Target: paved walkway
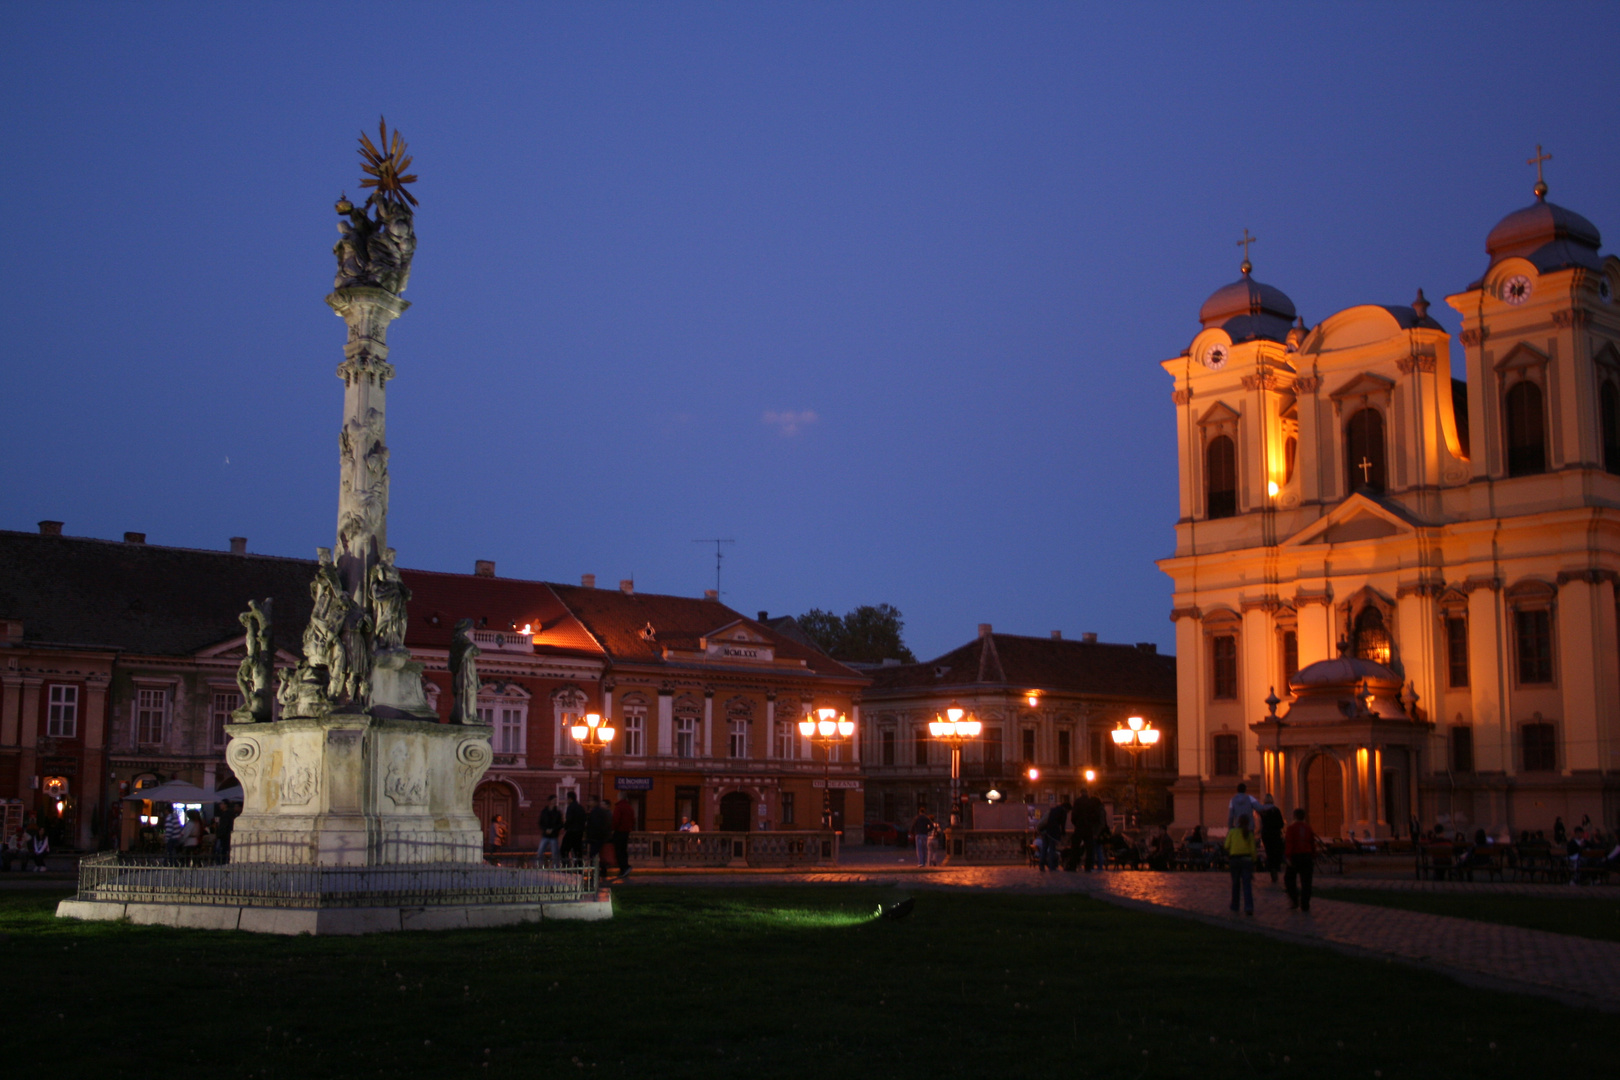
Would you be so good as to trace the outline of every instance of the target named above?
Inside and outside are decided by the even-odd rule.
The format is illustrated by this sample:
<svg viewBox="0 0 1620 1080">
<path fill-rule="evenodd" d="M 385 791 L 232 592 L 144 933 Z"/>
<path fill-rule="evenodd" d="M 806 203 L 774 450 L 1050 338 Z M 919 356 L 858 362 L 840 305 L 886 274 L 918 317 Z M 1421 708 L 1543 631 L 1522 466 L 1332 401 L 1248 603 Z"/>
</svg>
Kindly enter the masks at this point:
<svg viewBox="0 0 1620 1080">
<path fill-rule="evenodd" d="M 693 874 L 649 873 L 635 876 L 625 887 L 669 885 L 883 884 L 915 889 L 992 890 L 1025 893 L 1053 892 L 1080 893 L 1132 908 L 1188 917 L 1219 926 L 1360 955 L 1390 959 L 1443 973 L 1472 985 L 1550 996 L 1574 1004 L 1620 1013 L 1620 944 L 1542 931 L 1319 898 L 1308 915 L 1290 910 L 1284 891 L 1262 875 L 1255 883 L 1256 915 L 1248 918 L 1228 911 L 1229 877 L 1223 873 L 1096 872 L 1043 874 L 1024 867 L 961 867 L 918 872 L 914 867 L 864 866 L 819 872 L 762 874 L 715 871 Z M 1388 888 L 1498 895 L 1533 895 L 1556 899 L 1609 895 L 1609 890 L 1526 884 L 1424 883 L 1409 878 L 1373 879 L 1330 876 L 1317 878 L 1318 887 Z"/>
</svg>

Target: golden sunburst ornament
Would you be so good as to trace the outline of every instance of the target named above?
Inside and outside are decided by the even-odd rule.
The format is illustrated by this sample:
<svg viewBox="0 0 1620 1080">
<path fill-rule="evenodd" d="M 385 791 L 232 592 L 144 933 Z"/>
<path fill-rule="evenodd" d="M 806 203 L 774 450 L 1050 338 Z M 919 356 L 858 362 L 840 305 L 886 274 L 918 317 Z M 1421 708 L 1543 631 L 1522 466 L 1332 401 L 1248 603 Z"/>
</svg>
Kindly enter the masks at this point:
<svg viewBox="0 0 1620 1080">
<path fill-rule="evenodd" d="M 385 118 L 380 118 L 378 144 L 374 144 L 363 131 L 360 136 L 363 173 L 369 174 L 361 182 L 361 187 L 375 189 L 368 199 L 399 204 L 407 202 L 414 207 L 419 202 L 404 186 L 419 179 L 413 174 L 405 174 L 413 159 L 406 155 L 406 146 L 397 129 L 389 136 Z M 379 151 L 378 145 L 382 146 L 386 152 Z"/>
</svg>

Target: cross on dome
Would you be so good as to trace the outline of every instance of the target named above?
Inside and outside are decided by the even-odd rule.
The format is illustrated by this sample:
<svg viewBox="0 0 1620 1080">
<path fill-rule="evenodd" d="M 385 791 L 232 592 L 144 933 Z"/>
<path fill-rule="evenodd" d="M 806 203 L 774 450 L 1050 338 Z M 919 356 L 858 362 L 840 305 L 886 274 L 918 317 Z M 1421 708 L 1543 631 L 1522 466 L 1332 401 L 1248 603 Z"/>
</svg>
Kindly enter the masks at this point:
<svg viewBox="0 0 1620 1080">
<path fill-rule="evenodd" d="M 1238 242 L 1236 246 L 1241 246 L 1244 250 L 1244 258 L 1240 268 L 1242 274 L 1247 275 L 1251 273 L 1252 269 L 1252 263 L 1250 262 L 1248 249 L 1250 244 L 1257 241 L 1257 238 L 1250 236 L 1246 226 L 1243 231 L 1244 235 L 1243 239 Z"/>
<path fill-rule="evenodd" d="M 1537 153 L 1535 157 L 1528 159 L 1526 163 L 1535 165 L 1537 172 L 1537 181 L 1533 190 L 1538 200 L 1543 199 L 1549 190 L 1543 178 L 1542 163 L 1553 159 L 1552 155 L 1543 153 L 1542 144 L 1537 144 Z"/>
</svg>

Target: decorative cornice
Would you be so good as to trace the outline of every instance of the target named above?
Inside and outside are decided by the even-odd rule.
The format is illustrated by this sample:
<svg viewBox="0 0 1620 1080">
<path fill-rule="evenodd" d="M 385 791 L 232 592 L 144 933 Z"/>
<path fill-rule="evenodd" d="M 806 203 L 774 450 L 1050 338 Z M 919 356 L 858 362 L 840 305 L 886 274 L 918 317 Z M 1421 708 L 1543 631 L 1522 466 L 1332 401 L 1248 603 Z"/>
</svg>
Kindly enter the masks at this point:
<svg viewBox="0 0 1620 1080">
<path fill-rule="evenodd" d="M 1424 597 L 1429 596 L 1437 596 L 1446 588 L 1442 582 L 1418 582 L 1398 586 L 1396 594 L 1397 600 L 1412 596 Z"/>
<path fill-rule="evenodd" d="M 1555 326 L 1561 328 L 1577 327 L 1585 325 L 1589 320 L 1589 314 L 1585 309 L 1573 308 L 1554 312 L 1552 318 Z"/>
<path fill-rule="evenodd" d="M 1169 616 L 1171 621 L 1175 622 L 1182 618 L 1190 618 L 1196 620 L 1200 618 L 1200 612 L 1197 606 L 1174 607 Z"/>
<path fill-rule="evenodd" d="M 1411 374 L 1415 371 L 1426 373 L 1432 373 L 1436 372 L 1437 360 L 1434 353 L 1420 353 L 1397 359 L 1396 364 L 1402 374 Z"/>
<path fill-rule="evenodd" d="M 1467 593 L 1471 593 L 1480 589 L 1489 589 L 1493 591 L 1500 591 L 1502 587 L 1502 580 L 1498 577 L 1478 577 L 1465 580 L 1458 588 Z"/>
<path fill-rule="evenodd" d="M 1294 388 L 1297 393 L 1314 393 L 1321 388 L 1323 380 L 1318 376 L 1305 376 L 1294 379 Z"/>
<path fill-rule="evenodd" d="M 1600 569 L 1560 570 L 1556 576 L 1556 581 L 1559 587 L 1571 582 L 1583 582 L 1588 584 L 1597 585 L 1607 582 L 1613 582 L 1620 583 L 1620 575 L 1611 570 Z"/>
<path fill-rule="evenodd" d="M 1469 328 L 1461 331 L 1460 339 L 1465 347 L 1473 348 L 1479 346 L 1488 334 L 1483 328 Z"/>
<path fill-rule="evenodd" d="M 1321 591 L 1314 591 L 1300 590 L 1295 593 L 1294 603 L 1297 608 L 1315 604 L 1327 606 L 1332 605 L 1333 593 L 1331 586 Z"/>
<path fill-rule="evenodd" d="M 1180 406 L 1188 404 L 1192 397 L 1192 390 L 1189 388 L 1176 390 L 1172 394 L 1174 404 Z"/>
<path fill-rule="evenodd" d="M 1241 384 L 1245 390 L 1252 390 L 1261 389 L 1270 390 L 1278 387 L 1280 380 L 1274 371 L 1266 370 L 1259 373 L 1241 376 Z"/>
<path fill-rule="evenodd" d="M 1240 610 L 1244 613 L 1254 610 L 1262 610 L 1272 614 L 1278 611 L 1284 606 L 1274 594 L 1262 597 L 1242 600 L 1240 604 Z"/>
</svg>

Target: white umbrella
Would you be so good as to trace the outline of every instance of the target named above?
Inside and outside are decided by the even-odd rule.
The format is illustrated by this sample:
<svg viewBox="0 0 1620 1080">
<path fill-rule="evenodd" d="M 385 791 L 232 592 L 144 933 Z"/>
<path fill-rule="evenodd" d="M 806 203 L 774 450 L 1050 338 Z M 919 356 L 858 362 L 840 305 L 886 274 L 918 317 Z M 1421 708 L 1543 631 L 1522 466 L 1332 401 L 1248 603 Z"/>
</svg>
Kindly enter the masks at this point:
<svg viewBox="0 0 1620 1080">
<path fill-rule="evenodd" d="M 213 802 L 240 802 L 244 800 L 245 794 L 240 784 L 213 792 Z"/>
<path fill-rule="evenodd" d="M 139 789 L 124 797 L 125 801 L 146 800 L 165 803 L 202 803 L 212 801 L 202 789 L 186 781 L 174 779 L 155 786 Z"/>
</svg>

